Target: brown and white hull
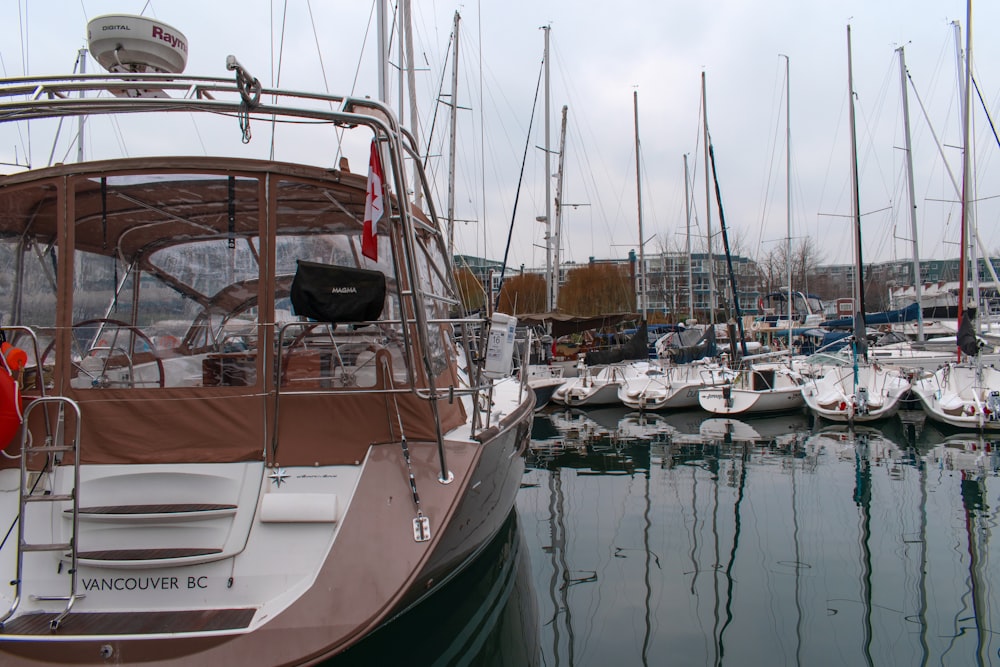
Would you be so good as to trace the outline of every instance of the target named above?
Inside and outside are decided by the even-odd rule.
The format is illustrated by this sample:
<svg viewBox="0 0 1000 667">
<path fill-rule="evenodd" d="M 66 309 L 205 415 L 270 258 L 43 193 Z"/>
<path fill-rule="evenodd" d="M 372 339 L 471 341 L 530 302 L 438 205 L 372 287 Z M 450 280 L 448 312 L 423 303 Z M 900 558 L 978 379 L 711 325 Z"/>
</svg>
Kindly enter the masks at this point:
<svg viewBox="0 0 1000 667">
<path fill-rule="evenodd" d="M 128 664 L 250 665 L 307 665 L 338 654 L 434 590 L 468 563 L 495 535 L 511 511 L 524 468 L 524 455 L 530 423 L 520 412 L 532 412 L 528 400 L 513 415 L 485 433 L 483 441 L 446 441 L 446 456 L 454 480 L 448 484 L 438 482 L 436 445 L 409 443 L 421 511 L 430 521 L 432 539 L 417 543 L 413 536 L 414 506 L 400 445 L 372 446 L 342 517 L 335 524 L 295 522 L 295 517 L 254 517 L 243 552 L 220 561 L 171 568 L 113 569 L 79 565 L 85 596 L 54 632 L 48 626 L 55 613 L 45 611 L 42 601 L 21 601 L 34 611 L 10 619 L 0 635 L 0 654 L 4 665 L 72 664 L 83 665 Z M 261 481 L 261 496 L 276 492 L 292 498 L 296 485 L 317 488 L 317 479 L 343 474 L 332 467 L 287 469 L 279 489 L 267 475 Z M 322 540 L 331 540 L 315 572 L 295 572 L 296 552 L 323 547 Z M 273 572 L 287 572 L 288 591 L 266 580 Z M 180 608 L 186 595 L 190 602 L 187 608 Z M 58 556 L 49 564 L 56 571 Z M 178 600 L 164 606 L 166 597 Z"/>
</svg>

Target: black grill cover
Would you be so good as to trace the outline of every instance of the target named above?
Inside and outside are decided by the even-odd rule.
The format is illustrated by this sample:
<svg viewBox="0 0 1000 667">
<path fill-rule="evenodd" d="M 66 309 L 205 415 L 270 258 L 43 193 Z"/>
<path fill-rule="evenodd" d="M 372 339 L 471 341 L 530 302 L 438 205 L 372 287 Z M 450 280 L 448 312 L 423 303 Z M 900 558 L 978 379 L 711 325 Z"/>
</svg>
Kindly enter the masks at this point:
<svg viewBox="0 0 1000 667">
<path fill-rule="evenodd" d="M 291 286 L 290 295 L 295 314 L 326 323 L 353 322 L 369 321 L 378 319 L 384 307 L 386 284 L 385 275 L 379 271 L 330 265 L 302 260 L 298 260 L 296 273 Z"/>
</svg>

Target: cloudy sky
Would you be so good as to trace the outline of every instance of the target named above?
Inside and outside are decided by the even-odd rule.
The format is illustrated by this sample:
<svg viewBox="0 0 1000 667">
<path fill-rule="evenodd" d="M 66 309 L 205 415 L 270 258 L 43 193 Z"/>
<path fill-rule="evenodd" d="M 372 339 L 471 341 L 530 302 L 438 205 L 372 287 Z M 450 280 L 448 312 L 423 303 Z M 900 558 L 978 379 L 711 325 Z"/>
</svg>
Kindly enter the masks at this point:
<svg viewBox="0 0 1000 667">
<path fill-rule="evenodd" d="M 685 247 L 684 155 L 688 155 L 695 250 L 704 248 L 707 216 L 700 82 L 705 74 L 709 126 L 729 236 L 743 254 L 757 256 L 784 243 L 787 233 L 785 142 L 785 55 L 790 65 L 791 121 L 792 239 L 811 238 L 829 264 L 852 261 L 847 25 L 851 26 L 864 260 L 909 258 L 912 248 L 906 189 L 898 47 L 903 46 L 912 82 L 909 92 L 920 254 L 925 258 L 957 257 L 960 210 L 946 161 L 960 184 L 962 138 L 955 22 L 966 28 L 966 4 L 955 0 L 846 0 L 841 2 L 774 0 L 661 1 L 513 0 L 463 3 L 419 0 L 413 10 L 419 115 L 424 141 L 437 111 L 431 155 L 445 154 L 446 107 L 435 103 L 442 83 L 450 87 L 449 43 L 455 11 L 461 14 L 456 219 L 457 252 L 501 259 L 513 220 L 510 265 L 544 266 L 543 225 L 535 219 L 544 213 L 544 100 L 536 92 L 543 62 L 544 26 L 550 26 L 550 145 L 558 151 L 561 107 L 569 107 L 564 172 L 563 258 L 571 261 L 624 256 L 639 245 L 633 101 L 638 98 L 642 211 L 646 253 Z M 265 84 L 364 95 L 376 95 L 374 9 L 369 0 L 244 0 L 240 2 L 97 0 L 15 1 L 0 7 L 0 58 L 4 76 L 70 71 L 78 48 L 84 46 L 86 20 L 108 13 L 146 14 L 182 30 L 190 44 L 187 72 L 225 76 L 225 56 L 232 53 Z M 997 139 L 977 98 L 973 122 L 977 216 L 983 244 L 991 252 L 999 251 Z M 973 7 L 973 67 L 980 93 L 991 112 L 1000 104 L 999 46 L 989 36 L 1000 30 L 1000 8 L 993 2 Z M 6 133 L 0 140 L 0 163 L 29 148 Z M 432 169 L 444 209 L 447 167 L 443 158 L 434 158 Z M 37 141 L 30 147 L 34 163 L 43 162 L 51 148 Z M 710 217 L 719 251 L 719 213 L 713 191 Z"/>
</svg>

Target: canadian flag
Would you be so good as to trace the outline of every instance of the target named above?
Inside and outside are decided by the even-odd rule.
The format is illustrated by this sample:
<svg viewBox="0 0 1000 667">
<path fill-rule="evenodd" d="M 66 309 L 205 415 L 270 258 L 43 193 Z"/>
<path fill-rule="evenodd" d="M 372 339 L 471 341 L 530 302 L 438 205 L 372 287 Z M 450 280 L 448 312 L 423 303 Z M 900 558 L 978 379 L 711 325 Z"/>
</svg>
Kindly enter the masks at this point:
<svg viewBox="0 0 1000 667">
<path fill-rule="evenodd" d="M 383 172 L 378 149 L 374 139 L 371 145 L 370 161 L 367 182 L 367 188 L 362 239 L 362 255 L 374 261 L 378 260 L 377 225 L 383 214 Z"/>
</svg>

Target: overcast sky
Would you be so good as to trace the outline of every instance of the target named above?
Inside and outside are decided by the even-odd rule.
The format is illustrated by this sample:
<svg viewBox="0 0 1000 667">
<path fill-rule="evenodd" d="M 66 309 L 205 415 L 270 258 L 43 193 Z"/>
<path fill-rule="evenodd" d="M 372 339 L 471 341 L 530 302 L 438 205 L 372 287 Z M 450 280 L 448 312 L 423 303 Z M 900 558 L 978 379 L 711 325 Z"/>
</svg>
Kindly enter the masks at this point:
<svg viewBox="0 0 1000 667">
<path fill-rule="evenodd" d="M 701 78 L 706 76 L 708 117 L 727 229 L 743 255 L 758 256 L 784 243 L 787 236 L 785 142 L 785 54 L 791 63 L 792 239 L 812 238 L 827 263 L 852 263 L 847 25 L 852 29 L 864 259 L 909 259 L 911 250 L 904 158 L 898 47 L 903 46 L 913 85 L 909 90 L 920 253 L 926 259 L 958 256 L 960 206 L 936 141 L 961 183 L 961 123 L 955 21 L 966 27 L 966 3 L 954 0 L 736 1 L 695 2 L 622 0 L 618 2 L 498 0 L 465 3 L 415 1 L 413 22 L 421 132 L 426 141 L 441 80 L 449 87 L 448 50 L 454 12 L 461 13 L 456 219 L 457 252 L 501 259 L 513 218 L 510 265 L 543 266 L 544 166 L 544 101 L 536 96 L 544 48 L 543 25 L 550 26 L 550 144 L 559 150 L 560 109 L 568 105 L 564 196 L 562 256 L 571 261 L 623 256 L 639 246 L 633 96 L 637 92 L 645 252 L 686 246 L 683 155 L 690 164 L 694 249 L 704 249 L 706 225 L 705 163 L 701 133 Z M 232 53 L 265 84 L 279 81 L 285 87 L 376 95 L 374 6 L 365 0 L 199 1 L 16 0 L 0 7 L 0 55 L 5 76 L 70 71 L 77 49 L 85 45 L 86 20 L 107 13 L 146 14 L 180 29 L 190 44 L 187 72 L 225 76 L 225 56 Z M 997 144 L 978 99 L 974 107 L 977 215 L 982 241 L 991 253 L 1000 249 Z M 1000 104 L 999 46 L 990 37 L 1000 30 L 1000 7 L 982 1 L 973 8 L 973 66 L 981 94 L 992 111 Z M 447 167 L 442 157 L 432 166 L 444 211 Z M 430 153 L 441 156 L 448 121 L 439 116 Z M 710 216 L 716 251 L 721 251 L 720 217 L 713 191 Z M 5 134 L 0 161 L 12 162 L 13 140 Z M 50 148 L 34 144 L 33 153 L 48 155 Z"/>
</svg>

